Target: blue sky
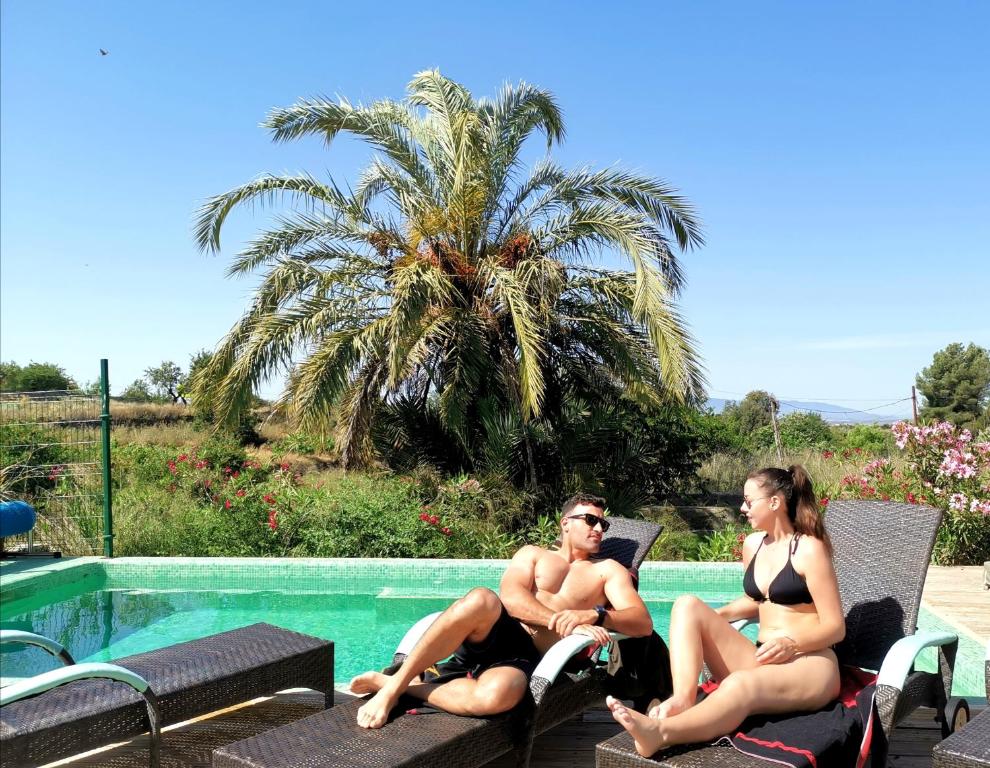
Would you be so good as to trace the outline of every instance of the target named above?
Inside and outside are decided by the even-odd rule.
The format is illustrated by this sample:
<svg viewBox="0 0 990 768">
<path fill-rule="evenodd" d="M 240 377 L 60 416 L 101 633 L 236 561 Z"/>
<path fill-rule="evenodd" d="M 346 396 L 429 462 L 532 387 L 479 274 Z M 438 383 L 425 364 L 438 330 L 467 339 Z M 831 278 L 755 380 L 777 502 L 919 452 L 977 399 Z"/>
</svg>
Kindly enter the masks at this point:
<svg viewBox="0 0 990 768">
<path fill-rule="evenodd" d="M 4 0 L 0 16 L 0 359 L 56 361 L 81 382 L 97 378 L 99 357 L 108 357 L 115 392 L 165 358 L 186 366 L 191 353 L 214 345 L 243 311 L 256 281 L 224 279 L 228 259 L 266 219 L 243 211 L 229 221 L 221 258 L 199 254 L 190 233 L 194 211 L 204 199 L 264 173 L 305 171 L 351 181 L 369 155 L 365 146 L 341 141 L 327 152 L 316 139 L 274 146 L 258 125 L 270 108 L 314 95 L 344 95 L 353 101 L 400 97 L 413 73 L 436 66 L 482 97 L 508 81 L 526 80 L 554 91 L 564 111 L 568 134 L 555 156 L 563 165 L 625 166 L 669 180 L 696 205 L 705 224 L 707 246 L 682 256 L 688 284 L 680 303 L 706 364 L 711 396 L 735 399 L 759 387 L 786 399 L 807 399 L 869 409 L 908 396 L 915 375 L 950 341 L 990 345 L 990 93 L 990 5 L 981 2 L 535 3 L 153 3 Z"/>
</svg>

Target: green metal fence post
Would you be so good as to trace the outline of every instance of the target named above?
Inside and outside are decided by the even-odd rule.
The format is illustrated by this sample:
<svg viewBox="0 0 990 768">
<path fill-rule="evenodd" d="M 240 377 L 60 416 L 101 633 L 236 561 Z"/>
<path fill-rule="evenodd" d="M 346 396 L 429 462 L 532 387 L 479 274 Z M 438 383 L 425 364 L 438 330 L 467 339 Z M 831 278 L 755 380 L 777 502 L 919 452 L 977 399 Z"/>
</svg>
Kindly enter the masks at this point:
<svg viewBox="0 0 990 768">
<path fill-rule="evenodd" d="M 111 486 L 110 419 L 110 399 L 108 369 L 108 359 L 101 359 L 100 363 L 101 373 L 101 394 L 102 408 L 101 417 L 102 451 L 103 514 L 104 526 L 103 524 L 104 555 L 109 558 L 113 557 L 112 491 Z"/>
</svg>

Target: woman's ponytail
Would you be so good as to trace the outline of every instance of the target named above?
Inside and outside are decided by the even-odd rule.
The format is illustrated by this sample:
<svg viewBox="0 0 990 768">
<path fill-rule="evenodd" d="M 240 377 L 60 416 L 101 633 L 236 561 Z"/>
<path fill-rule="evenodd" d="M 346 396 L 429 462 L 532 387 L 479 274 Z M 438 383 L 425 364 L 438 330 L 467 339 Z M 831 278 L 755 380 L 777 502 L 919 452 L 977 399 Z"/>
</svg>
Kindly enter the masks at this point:
<svg viewBox="0 0 990 768">
<path fill-rule="evenodd" d="M 796 531 L 803 534 L 813 536 L 822 541 L 830 555 L 832 554 L 831 542 L 825 528 L 823 519 L 819 509 L 817 497 L 814 491 L 811 480 L 803 466 L 799 465 L 791 465 L 787 470 L 792 479 L 792 493 L 788 501 L 788 511 Z"/>
<path fill-rule="evenodd" d="M 812 536 L 822 541 L 831 556 L 832 546 L 819 510 L 817 497 L 814 491 L 811 480 L 802 465 L 791 465 L 787 470 L 772 467 L 754 471 L 747 477 L 757 481 L 761 487 L 771 494 L 781 492 L 786 499 L 788 516 L 797 533 Z"/>
</svg>

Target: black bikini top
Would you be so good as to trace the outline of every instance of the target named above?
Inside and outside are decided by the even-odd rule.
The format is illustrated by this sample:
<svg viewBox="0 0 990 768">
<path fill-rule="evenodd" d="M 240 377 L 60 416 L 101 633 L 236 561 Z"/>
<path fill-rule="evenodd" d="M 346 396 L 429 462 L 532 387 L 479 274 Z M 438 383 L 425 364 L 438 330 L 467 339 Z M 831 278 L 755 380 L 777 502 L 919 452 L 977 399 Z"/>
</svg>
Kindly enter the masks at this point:
<svg viewBox="0 0 990 768">
<path fill-rule="evenodd" d="M 749 597 L 758 602 L 768 600 L 773 603 L 783 605 L 809 604 L 813 601 L 804 578 L 793 569 L 792 557 L 798 545 L 800 534 L 795 534 L 789 550 L 788 559 L 785 565 L 771 581 L 766 595 L 762 594 L 757 586 L 754 574 L 754 567 L 757 555 L 765 540 L 766 535 L 761 541 L 756 553 L 755 552 L 744 575 L 743 583 L 744 591 Z"/>
</svg>

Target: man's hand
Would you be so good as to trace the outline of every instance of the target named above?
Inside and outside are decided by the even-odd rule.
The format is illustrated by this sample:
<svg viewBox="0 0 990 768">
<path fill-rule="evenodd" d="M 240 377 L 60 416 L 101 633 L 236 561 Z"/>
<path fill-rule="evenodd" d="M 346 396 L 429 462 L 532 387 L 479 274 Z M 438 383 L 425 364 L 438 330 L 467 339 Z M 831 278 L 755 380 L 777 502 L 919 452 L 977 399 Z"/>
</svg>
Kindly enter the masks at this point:
<svg viewBox="0 0 990 768">
<path fill-rule="evenodd" d="M 593 609 L 579 610 L 569 609 L 555 613 L 551 616 L 547 625 L 549 630 L 557 632 L 562 637 L 566 637 L 573 633 L 578 626 L 585 625 L 593 625 L 598 617 L 597 611 Z"/>
</svg>

